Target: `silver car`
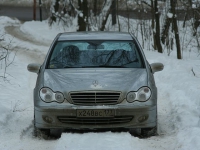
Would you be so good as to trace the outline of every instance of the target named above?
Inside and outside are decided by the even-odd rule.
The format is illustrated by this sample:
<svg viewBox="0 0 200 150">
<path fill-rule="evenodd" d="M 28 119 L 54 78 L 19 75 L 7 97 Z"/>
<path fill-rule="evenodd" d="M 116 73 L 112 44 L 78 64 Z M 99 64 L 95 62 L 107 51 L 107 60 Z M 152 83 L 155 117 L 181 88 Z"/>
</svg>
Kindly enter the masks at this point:
<svg viewBox="0 0 200 150">
<path fill-rule="evenodd" d="M 91 130 L 98 129 L 127 129 L 131 133 L 139 129 L 142 136 L 148 136 L 155 135 L 157 131 L 157 90 L 153 75 L 154 73 L 163 69 L 163 64 L 157 63 L 149 64 L 138 41 L 131 33 L 113 32 L 71 32 L 58 34 L 54 40 L 42 65 L 38 64 L 28 64 L 28 71 L 38 73 L 36 85 L 34 91 L 34 126 L 45 134 L 49 134 L 51 129 L 87 129 Z"/>
</svg>

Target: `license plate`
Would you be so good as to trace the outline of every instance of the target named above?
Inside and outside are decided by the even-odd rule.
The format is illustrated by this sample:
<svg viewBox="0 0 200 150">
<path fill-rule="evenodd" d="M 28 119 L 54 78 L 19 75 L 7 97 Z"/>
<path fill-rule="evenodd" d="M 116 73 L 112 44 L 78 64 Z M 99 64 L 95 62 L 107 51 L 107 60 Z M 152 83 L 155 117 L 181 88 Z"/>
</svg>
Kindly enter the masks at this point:
<svg viewBox="0 0 200 150">
<path fill-rule="evenodd" d="M 92 110 L 77 110 L 77 117 L 113 117 L 115 114 L 115 110 L 114 109 L 98 110 L 94 109 L 96 110 L 90 109 Z"/>
</svg>

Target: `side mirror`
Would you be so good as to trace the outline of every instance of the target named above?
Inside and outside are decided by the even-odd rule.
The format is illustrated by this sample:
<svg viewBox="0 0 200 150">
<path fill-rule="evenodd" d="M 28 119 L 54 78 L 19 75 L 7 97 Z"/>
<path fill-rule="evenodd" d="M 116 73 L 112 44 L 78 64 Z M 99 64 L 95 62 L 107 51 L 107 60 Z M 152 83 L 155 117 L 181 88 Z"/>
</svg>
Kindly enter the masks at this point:
<svg viewBox="0 0 200 150">
<path fill-rule="evenodd" d="M 34 73 L 38 73 L 40 69 L 41 65 L 40 64 L 36 64 L 32 63 L 34 64 L 30 64 L 27 66 L 27 70 Z"/>
<path fill-rule="evenodd" d="M 161 63 L 154 63 L 150 64 L 153 74 L 154 73 L 160 71 L 162 71 L 164 69 L 164 65 Z"/>
</svg>

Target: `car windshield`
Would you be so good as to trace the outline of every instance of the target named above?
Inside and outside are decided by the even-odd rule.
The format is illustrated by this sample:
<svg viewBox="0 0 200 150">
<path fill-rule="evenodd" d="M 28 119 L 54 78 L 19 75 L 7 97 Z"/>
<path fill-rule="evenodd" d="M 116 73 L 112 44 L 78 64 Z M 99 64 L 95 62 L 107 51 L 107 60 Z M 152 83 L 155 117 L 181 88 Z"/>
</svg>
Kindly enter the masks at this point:
<svg viewBox="0 0 200 150">
<path fill-rule="evenodd" d="M 49 69 L 71 68 L 96 68 L 100 67 L 113 68 L 142 68 L 143 65 L 142 60 L 138 52 L 138 48 L 133 41 L 101 41 L 97 40 L 99 41 L 60 41 L 56 43 L 54 47 L 49 56 L 47 67 Z"/>
</svg>

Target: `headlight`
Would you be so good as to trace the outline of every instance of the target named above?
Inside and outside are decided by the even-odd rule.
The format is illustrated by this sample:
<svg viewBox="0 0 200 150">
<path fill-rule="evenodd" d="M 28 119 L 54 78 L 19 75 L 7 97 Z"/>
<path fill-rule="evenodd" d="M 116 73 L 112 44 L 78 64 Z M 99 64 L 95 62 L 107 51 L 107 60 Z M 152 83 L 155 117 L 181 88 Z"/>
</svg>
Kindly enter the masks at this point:
<svg viewBox="0 0 200 150">
<path fill-rule="evenodd" d="M 137 92 L 130 92 L 127 94 L 127 98 L 126 98 L 129 103 L 136 101 L 144 102 L 148 100 L 149 99 L 151 95 L 151 91 L 150 88 L 146 87 L 144 87 L 140 88 Z"/>
<path fill-rule="evenodd" d="M 55 95 L 55 99 L 60 103 L 62 103 L 64 101 L 64 97 L 62 93 L 56 93 Z"/>
<path fill-rule="evenodd" d="M 60 103 L 64 102 L 64 97 L 62 93 L 58 92 L 53 92 L 51 89 L 47 88 L 42 88 L 40 91 L 40 95 L 41 99 L 45 102 L 49 102 L 47 103 L 52 102 L 56 102 Z"/>
<path fill-rule="evenodd" d="M 136 93 L 135 92 L 131 92 L 127 94 L 127 101 L 131 103 L 131 102 L 135 101 L 136 97 Z"/>
<path fill-rule="evenodd" d="M 138 100 L 142 102 L 146 101 L 150 98 L 151 94 L 151 90 L 147 87 L 143 87 L 139 89 L 137 93 L 138 95 Z"/>
</svg>

